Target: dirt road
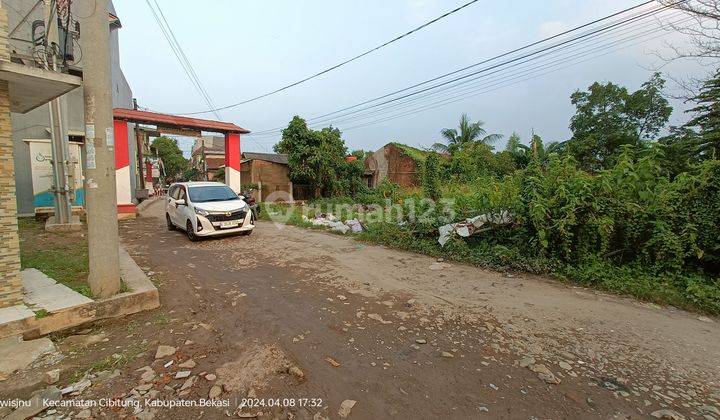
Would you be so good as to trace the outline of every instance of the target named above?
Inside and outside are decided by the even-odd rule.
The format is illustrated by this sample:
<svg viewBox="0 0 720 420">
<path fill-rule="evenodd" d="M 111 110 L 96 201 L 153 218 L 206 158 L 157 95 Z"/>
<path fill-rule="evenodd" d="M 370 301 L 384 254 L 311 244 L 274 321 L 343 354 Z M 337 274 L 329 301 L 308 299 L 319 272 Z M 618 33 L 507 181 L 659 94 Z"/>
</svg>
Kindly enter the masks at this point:
<svg viewBox="0 0 720 420">
<path fill-rule="evenodd" d="M 122 241 L 144 270 L 160 285 L 162 307 L 156 311 L 99 326 L 105 340 L 73 359 L 78 367 L 100 356 L 140 345 L 145 350 L 122 368 L 120 375 L 91 387 L 86 396 L 124 398 L 149 391 L 154 398 L 201 398 L 220 392 L 228 407 L 147 409 L 139 414 L 159 418 L 214 418 L 234 413 L 243 396 L 256 396 L 266 406 L 246 407 L 239 414 L 303 418 L 337 418 L 343 400 L 356 400 L 348 418 L 362 419 L 395 418 L 647 418 L 651 413 L 666 409 L 690 418 L 720 418 L 720 322 L 697 315 L 611 296 L 533 276 L 499 273 L 370 245 L 327 233 L 260 223 L 252 235 L 189 243 L 181 232 L 168 232 L 164 227 L 162 202 L 151 205 L 141 218 L 121 224 Z M 154 360 L 158 344 L 178 348 L 174 355 Z M 145 387 L 139 376 L 150 368 L 156 376 Z M 190 379 L 171 376 L 183 370 L 190 370 Z"/>
</svg>

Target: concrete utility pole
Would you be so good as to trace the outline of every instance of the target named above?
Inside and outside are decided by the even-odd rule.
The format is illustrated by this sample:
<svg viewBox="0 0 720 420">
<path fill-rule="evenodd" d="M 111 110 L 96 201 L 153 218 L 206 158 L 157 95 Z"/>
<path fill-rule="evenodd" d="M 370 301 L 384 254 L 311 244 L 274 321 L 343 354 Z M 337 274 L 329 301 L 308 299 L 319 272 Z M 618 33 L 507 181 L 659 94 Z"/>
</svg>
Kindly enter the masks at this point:
<svg viewBox="0 0 720 420">
<path fill-rule="evenodd" d="M 62 124 L 62 117 L 60 109 L 60 99 L 56 98 L 49 102 L 52 160 L 53 174 L 54 216 L 48 220 L 48 229 L 55 230 L 71 229 L 71 201 L 70 197 L 73 186 L 69 182 L 68 176 L 69 162 L 68 140 Z M 57 62 L 58 58 L 54 53 L 54 45 L 58 45 L 59 41 L 58 15 L 53 2 L 45 1 L 45 21 L 50 23 L 45 30 L 46 46 L 52 52 L 46 63 L 46 70 L 59 71 Z M 79 218 L 74 224 L 75 228 L 80 228 Z"/>
<path fill-rule="evenodd" d="M 94 297 L 103 298 L 116 294 L 120 289 L 119 250 L 114 155 L 114 148 L 109 41 L 108 0 L 83 0 L 80 15 L 81 35 L 80 40 L 83 53 L 83 81 L 86 133 L 86 170 L 85 181 L 87 222 L 88 226 L 89 268 L 88 280 Z"/>
</svg>

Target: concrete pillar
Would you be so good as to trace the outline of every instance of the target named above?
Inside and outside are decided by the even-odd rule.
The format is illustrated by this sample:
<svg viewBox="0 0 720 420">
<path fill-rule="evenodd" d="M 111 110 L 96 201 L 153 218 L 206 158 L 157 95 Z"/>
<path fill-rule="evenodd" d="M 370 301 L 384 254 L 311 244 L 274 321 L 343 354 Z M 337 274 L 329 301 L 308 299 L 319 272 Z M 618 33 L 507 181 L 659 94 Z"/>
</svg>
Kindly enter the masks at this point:
<svg viewBox="0 0 720 420">
<path fill-rule="evenodd" d="M 118 246 L 119 242 L 116 199 L 116 189 L 114 157 L 114 139 L 112 109 L 112 94 L 110 68 L 108 9 L 108 0 L 86 0 L 77 3 L 82 5 L 78 14 L 82 31 L 80 42 L 83 53 L 83 86 L 86 141 L 85 189 L 87 199 L 86 204 L 89 262 L 88 282 L 95 298 L 107 298 L 119 292 L 121 283 Z"/>
<path fill-rule="evenodd" d="M 237 193 L 241 193 L 240 164 L 241 157 L 240 138 L 239 133 L 227 133 L 225 136 L 225 183 Z"/>
<path fill-rule="evenodd" d="M 114 119 L 115 162 L 115 170 L 116 192 L 118 212 L 118 218 L 123 218 L 134 217 L 135 213 L 135 206 L 132 201 L 132 190 L 130 179 L 131 175 L 130 170 L 130 160 L 128 138 L 128 122 Z"/>
</svg>

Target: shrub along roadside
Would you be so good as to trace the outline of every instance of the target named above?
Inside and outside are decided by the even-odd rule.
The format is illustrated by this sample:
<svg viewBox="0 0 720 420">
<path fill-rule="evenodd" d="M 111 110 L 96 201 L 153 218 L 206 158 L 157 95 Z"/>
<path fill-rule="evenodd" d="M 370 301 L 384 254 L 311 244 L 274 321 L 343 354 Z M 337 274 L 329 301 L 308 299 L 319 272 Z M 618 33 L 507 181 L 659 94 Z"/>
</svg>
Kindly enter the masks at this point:
<svg viewBox="0 0 720 420">
<path fill-rule="evenodd" d="M 656 152 L 638 157 L 628 150 L 613 169 L 592 175 L 577 169 L 571 159 L 553 159 L 545 169 L 534 165 L 502 179 L 483 178 L 469 184 L 449 187 L 443 191 L 443 198 L 452 200 L 456 219 L 506 208 L 517 216 L 514 226 L 495 229 L 471 238 L 452 240 L 442 249 L 437 242 L 437 227 L 448 222 L 440 212 L 401 224 L 371 218 L 371 214 L 365 214 L 366 231 L 356 236 L 359 240 L 501 270 L 510 269 L 552 275 L 561 280 L 658 303 L 720 315 L 720 281 L 717 274 L 720 233 L 720 161 L 709 161 L 671 181 L 657 172 Z M 282 213 L 290 211 L 289 224 L 307 227 L 313 226 L 302 219 L 303 208 L 267 204 L 262 207 L 262 218 L 268 218 L 268 211 Z M 327 206 L 352 203 L 354 199 L 336 198 L 318 203 Z M 419 202 L 426 199 L 421 195 L 404 195 Z M 392 202 L 402 202 L 398 192 L 394 192 Z M 352 213 L 341 217 L 346 219 L 358 216 Z"/>
<path fill-rule="evenodd" d="M 499 245 L 487 246 L 458 240 L 449 242 L 447 246 L 442 248 L 438 246 L 436 239 L 427 237 L 418 239 L 414 232 L 405 227 L 390 223 L 376 223 L 368 225 L 368 230 L 358 234 L 347 234 L 360 241 L 423 254 L 498 270 L 517 270 L 537 274 L 549 275 L 559 280 L 618 294 L 630 296 L 649 302 L 672 305 L 681 308 L 716 315 L 720 314 L 720 283 L 711 284 L 701 276 L 668 273 L 657 275 L 648 272 L 639 265 L 618 267 L 606 262 L 589 260 L 571 266 L 561 261 L 537 257 L 526 257 L 516 250 Z M 302 208 L 294 207 L 286 224 L 315 229 L 325 229 L 312 225 L 302 219 Z M 288 206 L 275 204 L 263 204 L 260 219 L 270 220 L 268 211 L 288 211 Z"/>
</svg>

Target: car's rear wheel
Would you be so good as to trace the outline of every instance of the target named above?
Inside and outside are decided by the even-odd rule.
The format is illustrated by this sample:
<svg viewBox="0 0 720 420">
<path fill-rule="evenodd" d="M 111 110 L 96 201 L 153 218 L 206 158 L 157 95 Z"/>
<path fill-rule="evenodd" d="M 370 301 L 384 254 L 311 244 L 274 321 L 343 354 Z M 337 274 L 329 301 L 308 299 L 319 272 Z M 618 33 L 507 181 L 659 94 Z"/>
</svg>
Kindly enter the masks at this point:
<svg viewBox="0 0 720 420">
<path fill-rule="evenodd" d="M 198 237 L 195 233 L 194 229 L 190 220 L 188 220 L 186 226 L 186 232 L 187 236 L 190 241 L 194 242 L 198 241 Z"/>
<path fill-rule="evenodd" d="M 172 222 L 168 213 L 166 213 L 166 218 L 167 228 L 169 231 L 173 231 L 177 229 L 176 228 L 174 224 Z"/>
</svg>

